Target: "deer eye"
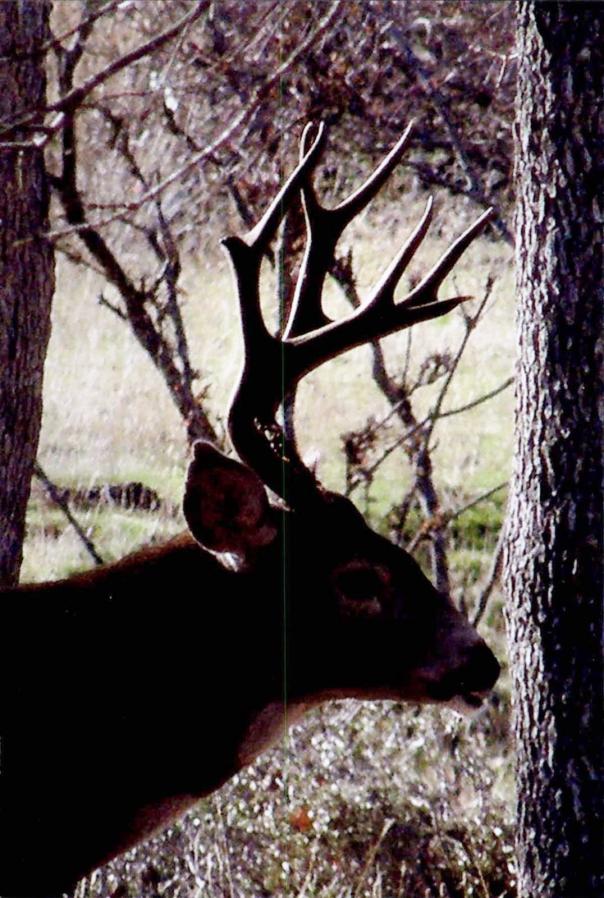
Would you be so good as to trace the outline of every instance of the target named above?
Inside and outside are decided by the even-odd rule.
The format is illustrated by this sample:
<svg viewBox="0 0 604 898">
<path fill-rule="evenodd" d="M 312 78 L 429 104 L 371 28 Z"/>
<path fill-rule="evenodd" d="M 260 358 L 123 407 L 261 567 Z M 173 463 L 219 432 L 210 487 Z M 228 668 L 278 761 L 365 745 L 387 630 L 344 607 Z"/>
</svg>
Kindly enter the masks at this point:
<svg viewBox="0 0 604 898">
<path fill-rule="evenodd" d="M 350 601 L 361 602 L 369 602 L 380 599 L 384 591 L 384 575 L 374 567 L 359 564 L 340 569 L 336 574 L 335 579 L 336 587 L 343 597 Z"/>
</svg>

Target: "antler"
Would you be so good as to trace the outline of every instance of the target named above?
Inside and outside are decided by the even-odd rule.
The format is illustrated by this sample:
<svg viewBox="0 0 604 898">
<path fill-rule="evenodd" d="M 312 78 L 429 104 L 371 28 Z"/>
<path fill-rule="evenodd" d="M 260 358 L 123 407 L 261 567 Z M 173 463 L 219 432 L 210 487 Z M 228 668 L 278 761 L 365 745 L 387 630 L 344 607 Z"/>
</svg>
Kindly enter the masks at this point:
<svg viewBox="0 0 604 898">
<path fill-rule="evenodd" d="M 321 308 L 324 279 L 332 266 L 336 244 L 345 227 L 370 202 L 388 178 L 409 143 L 412 123 L 363 186 L 332 210 L 320 206 L 311 178 L 325 142 L 325 127 L 320 124 L 312 141 L 313 126 L 308 124 L 301 139 L 300 162 L 257 225 L 243 237 L 229 236 L 222 241 L 230 256 L 237 284 L 244 340 L 244 365 L 231 405 L 228 423 L 231 440 L 241 459 L 253 468 L 270 488 L 293 506 L 316 493 L 316 482 L 299 457 L 293 438 L 286 440 L 275 418 L 279 405 L 294 392 L 301 378 L 324 362 L 352 348 L 390 334 L 419 322 L 444 315 L 469 297 L 460 296 L 440 302 L 437 297 L 438 289 L 467 247 L 484 228 L 493 213 L 489 208 L 452 244 L 418 286 L 396 304 L 393 291 L 426 234 L 432 217 L 432 199 L 428 201 L 422 218 L 367 299 L 351 316 L 332 322 Z M 268 333 L 260 307 L 259 282 L 261 259 L 298 190 L 302 193 L 308 239 L 289 318 L 282 339 Z"/>
</svg>

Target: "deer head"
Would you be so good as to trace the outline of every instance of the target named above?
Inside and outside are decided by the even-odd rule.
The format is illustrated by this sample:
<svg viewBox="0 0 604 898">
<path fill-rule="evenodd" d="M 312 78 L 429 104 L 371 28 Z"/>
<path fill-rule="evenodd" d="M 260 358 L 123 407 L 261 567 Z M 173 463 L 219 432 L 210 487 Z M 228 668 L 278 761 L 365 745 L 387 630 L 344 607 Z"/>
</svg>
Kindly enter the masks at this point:
<svg viewBox="0 0 604 898">
<path fill-rule="evenodd" d="M 323 208 L 316 195 L 311 177 L 325 142 L 325 128 L 308 125 L 301 140 L 299 163 L 256 226 L 243 237 L 228 236 L 223 242 L 232 263 L 238 293 L 244 339 L 244 363 L 228 416 L 230 440 L 245 467 L 223 458 L 208 444 L 197 444 L 187 480 L 184 509 L 191 532 L 205 548 L 234 554 L 242 562 L 278 570 L 291 631 L 289 686 L 291 698 L 346 695 L 426 701 L 455 701 L 458 707 L 476 708 L 497 678 L 499 667 L 488 647 L 446 596 L 439 594 L 409 555 L 373 532 L 349 500 L 322 488 L 300 457 L 293 429 L 277 424 L 278 407 L 294 400 L 297 384 L 304 375 L 346 350 L 449 312 L 468 297 L 438 300 L 438 289 L 468 245 L 482 230 L 492 214 L 489 209 L 454 243 L 410 294 L 395 302 L 394 289 L 426 233 L 431 220 L 432 202 L 363 305 L 344 320 L 331 321 L 322 308 L 322 291 L 341 232 L 374 197 L 400 159 L 410 139 L 411 125 L 366 183 L 334 209 Z M 307 229 L 307 242 L 288 321 L 281 336 L 271 335 L 262 317 L 259 291 L 260 265 L 276 230 L 297 194 L 301 194 Z M 268 502 L 266 486 L 285 503 L 274 507 Z M 312 672 L 306 660 L 311 646 L 314 660 Z M 218 494 L 217 508 L 210 495 Z"/>
<path fill-rule="evenodd" d="M 321 292 L 339 234 L 381 187 L 409 142 L 409 129 L 366 183 L 335 209 L 324 209 L 315 194 L 311 177 L 325 139 L 324 127 L 304 132 L 299 164 L 256 227 L 244 236 L 225 239 L 237 283 L 245 345 L 242 373 L 229 412 L 229 433 L 240 462 L 201 441 L 195 445 L 185 487 L 184 512 L 190 532 L 163 546 L 142 550 L 116 563 L 54 583 L 41 583 L 2 593 L 0 630 L 5 636 L 2 653 L 2 807 L 0 895 L 51 897 L 71 889 L 79 877 L 142 839 L 220 785 L 282 734 L 284 726 L 313 704 L 331 698 L 392 699 L 448 703 L 476 709 L 497 679 L 499 667 L 489 648 L 449 599 L 434 588 L 412 557 L 371 530 L 349 500 L 322 488 L 301 460 L 293 431 L 278 424 L 278 406 L 293 399 L 299 379 L 324 361 L 352 347 L 451 311 L 464 297 L 438 301 L 438 286 L 489 218 L 488 212 L 466 231 L 406 298 L 394 302 L 394 287 L 428 229 L 432 204 L 363 306 L 342 321 L 329 321 L 321 306 Z M 260 263 L 281 218 L 297 193 L 302 195 L 309 238 L 289 320 L 282 336 L 272 336 L 262 318 L 259 296 Z"/>
</svg>

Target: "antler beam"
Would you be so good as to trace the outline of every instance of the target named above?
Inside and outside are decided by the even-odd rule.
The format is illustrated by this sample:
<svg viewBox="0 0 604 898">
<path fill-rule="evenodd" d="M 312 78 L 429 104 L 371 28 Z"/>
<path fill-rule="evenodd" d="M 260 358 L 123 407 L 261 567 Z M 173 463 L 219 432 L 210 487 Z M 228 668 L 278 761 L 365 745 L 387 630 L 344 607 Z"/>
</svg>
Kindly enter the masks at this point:
<svg viewBox="0 0 604 898">
<path fill-rule="evenodd" d="M 332 210 L 320 205 L 311 179 L 325 142 L 325 127 L 320 124 L 313 139 L 314 126 L 308 124 L 301 140 L 299 164 L 277 195 L 258 224 L 243 237 L 230 236 L 222 241 L 230 256 L 238 291 L 244 339 L 244 362 L 240 381 L 233 397 L 228 421 L 232 444 L 240 456 L 277 493 L 293 505 L 308 498 L 316 487 L 313 475 L 303 466 L 293 440 L 286 441 L 274 418 L 281 403 L 294 392 L 300 378 L 323 363 L 352 348 L 383 337 L 423 321 L 444 315 L 470 297 L 460 296 L 439 302 L 437 292 L 457 261 L 491 218 L 494 210 L 488 209 L 457 239 L 415 289 L 400 302 L 393 300 L 396 286 L 427 233 L 432 217 L 432 199 L 428 201 L 422 218 L 363 305 L 343 320 L 331 321 L 322 309 L 322 292 L 325 278 L 333 263 L 336 244 L 346 226 L 373 199 L 400 160 L 411 139 L 411 123 L 392 150 L 359 189 Z M 263 256 L 298 190 L 302 195 L 307 231 L 307 242 L 289 318 L 282 340 L 268 332 L 262 316 L 259 291 L 260 268 Z"/>
</svg>

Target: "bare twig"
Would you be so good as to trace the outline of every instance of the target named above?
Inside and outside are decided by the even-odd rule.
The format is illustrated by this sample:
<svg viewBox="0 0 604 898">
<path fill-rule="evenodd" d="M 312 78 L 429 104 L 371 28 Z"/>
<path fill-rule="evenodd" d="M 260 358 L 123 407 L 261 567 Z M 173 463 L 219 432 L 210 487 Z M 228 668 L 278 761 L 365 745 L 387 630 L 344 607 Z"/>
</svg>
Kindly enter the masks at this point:
<svg viewBox="0 0 604 898">
<path fill-rule="evenodd" d="M 441 419 L 453 416 L 467 411 L 493 398 L 511 386 L 514 382 L 514 377 L 510 376 L 497 387 L 490 391 L 465 404 L 446 411 L 439 411 L 438 416 Z M 431 411 L 429 418 L 435 417 Z"/>
<path fill-rule="evenodd" d="M 402 546 L 403 542 L 402 534 L 405 527 L 407 518 L 410 511 L 416 501 L 417 487 L 417 482 L 413 481 L 412 485 L 403 498 L 398 504 L 396 508 L 396 517 L 393 523 L 393 529 L 397 545 Z"/>
<path fill-rule="evenodd" d="M 490 570 L 488 577 L 482 588 L 476 604 L 475 610 L 472 622 L 474 626 L 478 625 L 485 613 L 491 593 L 500 579 L 503 565 L 503 554 L 506 536 L 506 522 L 504 519 L 504 523 L 501 528 L 496 548 L 494 553 Z"/>
<path fill-rule="evenodd" d="M 476 497 L 454 511 L 446 515 L 446 523 L 448 524 L 462 515 L 466 512 L 480 503 L 486 500 L 496 493 L 508 486 L 508 481 L 504 481 Z"/>
<path fill-rule="evenodd" d="M 214 140 L 194 154 L 182 165 L 136 200 L 122 205 L 122 211 L 94 224 L 97 230 L 115 221 L 122 220 L 130 212 L 137 210 L 160 195 L 166 188 L 178 181 L 191 170 L 206 161 L 213 159 L 218 151 L 229 141 L 256 112 L 260 104 L 304 52 L 328 29 L 339 13 L 343 0 L 332 0 L 331 5 L 314 30 L 295 48 L 290 55 L 258 89 L 245 108 L 240 111 Z M 51 239 L 80 231 L 83 225 L 76 224 L 75 226 L 50 232 L 47 236 Z"/>
<path fill-rule="evenodd" d="M 372 477 L 376 471 L 390 455 L 404 444 L 428 423 L 433 422 L 465 412 L 495 397 L 514 383 L 514 378 L 510 377 L 497 387 L 487 393 L 480 396 L 466 404 L 444 411 L 438 410 L 434 406 L 424 418 L 419 421 L 387 447 L 371 466 L 365 468 L 365 473 L 368 477 Z M 389 422 L 398 409 L 398 405 L 393 407 L 375 427 L 382 430 Z"/>
<path fill-rule="evenodd" d="M 25 53 L 12 53 L 10 57 L 0 57 L 0 63 L 9 61 L 13 61 L 29 58 L 42 56 L 52 49 L 62 49 L 62 42 L 77 33 L 91 25 L 97 20 L 107 14 L 113 11 L 123 4 L 124 0 L 107 0 L 107 2 L 88 16 L 80 21 L 77 25 L 58 36 L 54 36 L 35 50 Z"/>
<path fill-rule="evenodd" d="M 161 322 L 155 322 L 149 308 L 149 301 L 152 297 L 149 290 L 135 284 L 107 242 L 96 229 L 88 223 L 84 206 L 77 182 L 78 147 L 74 116 L 67 116 L 62 135 L 62 174 L 53 179 L 53 185 L 58 192 L 68 221 L 79 224 L 78 235 L 107 278 L 117 289 L 125 307 L 125 313 L 135 337 L 161 372 L 173 401 L 186 425 L 189 439 L 203 438 L 217 441 L 217 435 L 205 411 L 195 399 L 193 388 L 194 374 L 188 361 L 188 348 L 183 348 L 184 327 L 180 315 L 180 309 L 175 295 L 167 301 L 175 330 L 177 347 L 183 367 L 181 372 L 174 357 L 176 351 L 161 329 Z M 159 252 L 159 245 L 150 243 L 164 265 L 162 277 L 172 278 L 172 287 L 167 286 L 175 291 L 179 268 L 173 252 Z M 147 183 L 126 138 L 116 141 L 132 173 L 146 189 Z M 65 89 L 69 87 L 77 60 L 76 51 L 73 47 L 62 65 L 61 82 Z M 114 116 L 108 116 L 115 130 L 117 139 L 121 134 L 121 121 Z M 170 240 L 164 227 L 163 234 L 165 240 Z M 118 309 L 110 306 L 116 314 Z"/>
<path fill-rule="evenodd" d="M 84 530 L 72 513 L 67 502 L 63 497 L 59 488 L 48 477 L 38 462 L 34 463 L 34 474 L 38 480 L 42 483 L 49 497 L 52 501 L 63 513 L 83 544 L 86 550 L 93 560 L 95 564 L 100 565 L 104 563 L 103 559 L 96 549 L 94 544 L 86 534 Z"/>
<path fill-rule="evenodd" d="M 102 292 L 98 298 L 99 305 L 106 308 L 119 318 L 122 322 L 128 322 L 128 317 L 122 309 L 115 305 L 105 298 Z"/>
<path fill-rule="evenodd" d="M 378 853 L 389 831 L 395 823 L 395 819 L 386 819 L 378 837 L 370 847 L 367 853 L 364 864 L 357 882 L 354 894 L 354 898 L 358 898 L 365 893 L 364 888 L 367 877 L 372 867 L 375 863 Z"/>
<path fill-rule="evenodd" d="M 443 529 L 449 526 L 452 521 L 456 519 L 475 506 L 491 497 L 492 495 L 508 486 L 508 481 L 505 481 L 474 498 L 464 505 L 451 512 L 441 513 L 439 517 L 427 520 L 407 546 L 405 547 L 408 552 L 412 553 L 422 541 L 431 537 L 433 529 Z"/>
<path fill-rule="evenodd" d="M 398 384 L 388 373 L 382 349 L 379 341 L 371 341 L 373 360 L 372 370 L 374 381 L 393 409 L 407 430 L 408 438 L 403 445 L 413 466 L 415 480 L 420 503 L 427 519 L 433 521 L 439 520 L 441 516 L 439 498 L 434 484 L 431 454 L 428 447 L 428 439 L 423 439 L 423 428 L 418 423 L 405 384 Z M 446 594 L 450 594 L 450 582 L 446 543 L 446 538 L 442 528 L 434 527 L 431 531 L 431 563 L 434 579 L 438 590 Z M 339 258 L 332 267 L 332 275 L 353 307 L 358 308 L 360 301 L 352 269 L 352 259 L 350 253 L 347 258 Z M 364 480 L 366 487 L 369 485 L 375 466 L 371 472 Z"/>
<path fill-rule="evenodd" d="M 464 143 L 449 113 L 448 105 L 435 85 L 433 79 L 413 50 L 403 31 L 391 21 L 386 30 L 393 42 L 395 48 L 400 48 L 406 62 L 405 71 L 414 77 L 423 93 L 437 111 L 444 124 L 451 144 L 466 178 L 468 186 L 467 194 L 485 208 L 492 206 L 492 200 L 487 197 L 465 148 Z M 513 247 L 514 242 L 513 235 L 499 214 L 495 213 L 492 220 L 493 224 L 507 243 Z"/>
<path fill-rule="evenodd" d="M 54 102 L 41 109 L 32 110 L 17 120 L 0 128 L 0 135 L 5 139 L 13 133 L 20 130 L 25 126 L 33 125 L 35 130 L 37 117 L 53 112 L 61 112 L 72 113 L 92 91 L 118 72 L 157 50 L 174 37 L 179 34 L 182 29 L 197 20 L 210 7 L 210 0 L 197 0 L 196 4 L 180 19 L 176 23 L 145 43 L 120 57 Z"/>
<path fill-rule="evenodd" d="M 464 313 L 465 328 L 465 332 L 448 372 L 431 413 L 431 422 L 426 435 L 427 442 L 430 440 L 437 420 L 440 417 L 442 405 L 464 352 L 470 337 L 478 322 L 491 295 L 493 284 L 493 278 L 489 274 L 485 287 L 484 295 L 476 312 L 473 316 Z"/>
</svg>

